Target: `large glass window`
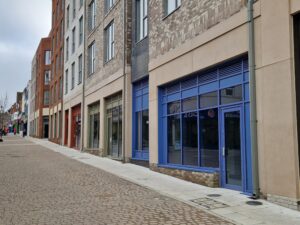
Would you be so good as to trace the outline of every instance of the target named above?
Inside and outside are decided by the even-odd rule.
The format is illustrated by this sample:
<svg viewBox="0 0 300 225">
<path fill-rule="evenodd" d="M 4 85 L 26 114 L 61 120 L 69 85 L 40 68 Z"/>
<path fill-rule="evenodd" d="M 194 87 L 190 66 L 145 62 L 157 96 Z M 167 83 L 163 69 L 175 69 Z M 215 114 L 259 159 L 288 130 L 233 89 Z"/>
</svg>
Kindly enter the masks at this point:
<svg viewBox="0 0 300 225">
<path fill-rule="evenodd" d="M 141 40 L 148 35 L 148 0 L 137 0 L 136 3 L 136 9 L 137 25 L 136 23 L 137 29 L 137 41 Z"/>
<path fill-rule="evenodd" d="M 213 107 L 218 105 L 218 92 L 216 91 L 212 91 L 214 92 L 204 93 L 206 94 L 201 94 L 199 99 L 200 101 L 200 108 L 204 108 Z"/>
<path fill-rule="evenodd" d="M 94 149 L 99 148 L 99 137 L 100 123 L 99 106 L 100 108 L 99 103 L 96 103 L 96 104 L 89 106 L 89 148 L 90 148 Z"/>
<path fill-rule="evenodd" d="M 181 139 L 180 120 L 180 115 L 174 115 L 168 117 L 168 162 L 172 164 L 181 164 Z"/>
<path fill-rule="evenodd" d="M 200 129 L 199 127 L 200 135 L 200 150 L 201 158 L 200 166 L 205 167 L 219 168 L 219 136 L 218 125 L 219 127 L 218 120 L 218 109 L 216 108 L 214 109 L 210 109 L 202 111 L 200 111 L 199 123 Z"/>
</svg>

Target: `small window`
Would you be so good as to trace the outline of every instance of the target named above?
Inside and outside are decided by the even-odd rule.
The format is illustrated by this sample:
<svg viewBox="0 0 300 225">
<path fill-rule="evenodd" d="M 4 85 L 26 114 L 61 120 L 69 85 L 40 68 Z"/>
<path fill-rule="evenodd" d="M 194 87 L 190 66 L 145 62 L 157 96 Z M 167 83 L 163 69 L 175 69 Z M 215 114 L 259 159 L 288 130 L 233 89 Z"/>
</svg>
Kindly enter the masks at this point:
<svg viewBox="0 0 300 225">
<path fill-rule="evenodd" d="M 75 51 L 75 36 L 76 30 L 75 26 L 72 30 L 72 55 Z"/>
<path fill-rule="evenodd" d="M 82 43 L 83 41 L 83 15 L 79 20 L 79 47 Z"/>
<path fill-rule="evenodd" d="M 65 94 L 69 93 L 68 92 L 68 68 L 65 72 Z"/>
<path fill-rule="evenodd" d="M 113 58 L 114 56 L 114 24 L 112 21 L 105 29 L 105 62 L 107 62 Z"/>
<path fill-rule="evenodd" d="M 70 7 L 68 4 L 67 9 L 67 14 L 66 12 L 67 16 L 66 14 L 67 19 L 66 24 L 67 22 L 67 28 L 69 28 L 69 21 L 70 11 L 69 13 L 70 9 Z"/>
<path fill-rule="evenodd" d="M 76 62 L 72 63 L 71 68 L 71 89 L 74 89 L 75 83 L 75 63 Z"/>
<path fill-rule="evenodd" d="M 73 0 L 73 19 L 75 19 L 76 15 L 76 0 Z"/>
<path fill-rule="evenodd" d="M 88 75 L 90 75 L 94 73 L 95 71 L 95 42 L 93 42 L 88 48 Z"/>
<path fill-rule="evenodd" d="M 177 9 L 181 4 L 181 0 L 165 0 L 165 15 L 168 15 Z"/>
<path fill-rule="evenodd" d="M 82 70 L 83 70 L 82 66 L 83 64 L 82 59 L 82 55 L 80 55 L 78 59 L 78 84 L 82 83 Z"/>
<path fill-rule="evenodd" d="M 69 37 L 67 37 L 66 40 L 66 61 L 68 61 L 69 57 Z"/>
<path fill-rule="evenodd" d="M 137 0 L 136 3 L 136 9 L 137 25 L 136 23 L 137 29 L 137 41 L 139 41 L 146 37 L 148 33 L 148 0 Z"/>
<path fill-rule="evenodd" d="M 49 85 L 51 80 L 51 72 L 52 71 L 49 70 L 45 71 L 44 83 L 45 85 Z"/>
<path fill-rule="evenodd" d="M 94 0 L 89 4 L 88 9 L 88 21 L 89 27 L 88 25 L 89 31 L 92 31 L 95 27 L 96 17 L 96 13 L 95 2 Z"/>
<path fill-rule="evenodd" d="M 45 65 L 50 65 L 51 63 L 51 51 L 46 51 L 45 54 Z"/>
</svg>

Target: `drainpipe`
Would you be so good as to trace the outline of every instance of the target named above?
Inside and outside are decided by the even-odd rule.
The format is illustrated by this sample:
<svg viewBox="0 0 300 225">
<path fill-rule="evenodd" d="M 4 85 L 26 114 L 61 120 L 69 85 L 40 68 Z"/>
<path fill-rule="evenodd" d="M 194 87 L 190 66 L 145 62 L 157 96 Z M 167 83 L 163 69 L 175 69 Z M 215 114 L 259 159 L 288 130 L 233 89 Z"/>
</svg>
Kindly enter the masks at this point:
<svg viewBox="0 0 300 225">
<path fill-rule="evenodd" d="M 257 119 L 256 96 L 256 86 L 255 63 L 255 43 L 254 22 L 254 18 L 253 11 L 254 0 L 248 0 L 248 16 L 249 46 L 249 50 L 248 54 L 249 60 L 249 78 L 250 100 L 250 116 L 251 138 L 251 144 L 252 172 L 253 194 L 252 198 L 259 198 L 259 186 L 258 163 L 258 155 L 257 132 Z"/>
<path fill-rule="evenodd" d="M 86 60 L 85 59 L 85 50 L 86 40 L 85 36 L 87 35 L 83 35 L 83 52 L 82 57 L 83 55 L 82 70 L 82 94 L 81 111 L 81 145 L 80 152 L 84 152 L 84 131 L 85 113 L 85 76 L 85 70 L 86 72 L 85 64 Z M 84 4 L 84 9 L 83 18 L 86 18 L 86 4 Z M 83 29 L 85 33 L 85 25 Z"/>
<path fill-rule="evenodd" d="M 126 99 L 125 101 L 126 93 L 125 94 L 126 87 L 126 1 L 124 0 L 122 1 L 123 5 L 123 80 L 123 87 L 122 110 L 122 162 L 125 163 L 125 133 L 126 119 L 125 115 L 126 109 Z"/>
</svg>

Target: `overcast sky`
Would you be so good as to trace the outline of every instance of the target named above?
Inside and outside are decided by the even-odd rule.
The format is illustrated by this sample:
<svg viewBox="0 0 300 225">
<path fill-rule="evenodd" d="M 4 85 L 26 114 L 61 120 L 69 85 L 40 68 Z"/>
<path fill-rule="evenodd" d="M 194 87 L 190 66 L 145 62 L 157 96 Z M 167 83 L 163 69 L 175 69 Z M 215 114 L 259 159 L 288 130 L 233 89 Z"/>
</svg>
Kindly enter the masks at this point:
<svg viewBox="0 0 300 225">
<path fill-rule="evenodd" d="M 37 47 L 41 38 L 48 36 L 51 28 L 51 16 L 52 0 L 0 0 L 0 96 L 5 94 L 7 92 L 9 99 L 9 106 L 16 101 L 16 91 L 23 91 L 27 84 L 27 83 L 31 76 L 31 62 Z"/>
</svg>

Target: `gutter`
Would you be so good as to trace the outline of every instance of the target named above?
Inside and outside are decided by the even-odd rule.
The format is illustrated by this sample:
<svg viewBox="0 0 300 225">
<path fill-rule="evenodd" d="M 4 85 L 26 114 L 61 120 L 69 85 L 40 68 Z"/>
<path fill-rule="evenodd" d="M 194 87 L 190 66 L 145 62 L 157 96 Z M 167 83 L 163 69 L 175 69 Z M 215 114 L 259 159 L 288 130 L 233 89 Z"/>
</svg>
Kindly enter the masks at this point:
<svg viewBox="0 0 300 225">
<path fill-rule="evenodd" d="M 125 135 L 126 119 L 125 115 L 126 111 L 126 99 L 125 101 L 126 95 L 125 91 L 126 89 L 126 27 L 126 4 L 125 0 L 122 1 L 123 5 L 123 80 L 124 78 L 123 82 L 122 101 L 122 162 L 125 163 Z"/>
<path fill-rule="evenodd" d="M 251 145 L 252 170 L 252 181 L 253 189 L 252 198 L 259 198 L 260 193 L 259 192 L 259 185 L 258 162 L 258 155 L 257 132 L 257 124 L 256 89 L 256 75 L 255 68 L 256 70 L 255 61 L 255 39 L 254 16 L 254 11 L 253 7 L 254 3 L 254 0 L 248 0 L 248 21 L 249 49 L 248 53 L 249 63 L 249 78 L 250 100 L 250 111 Z"/>
</svg>

